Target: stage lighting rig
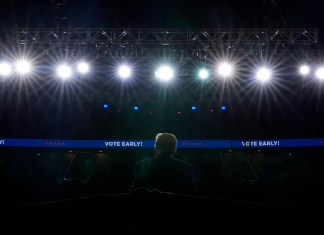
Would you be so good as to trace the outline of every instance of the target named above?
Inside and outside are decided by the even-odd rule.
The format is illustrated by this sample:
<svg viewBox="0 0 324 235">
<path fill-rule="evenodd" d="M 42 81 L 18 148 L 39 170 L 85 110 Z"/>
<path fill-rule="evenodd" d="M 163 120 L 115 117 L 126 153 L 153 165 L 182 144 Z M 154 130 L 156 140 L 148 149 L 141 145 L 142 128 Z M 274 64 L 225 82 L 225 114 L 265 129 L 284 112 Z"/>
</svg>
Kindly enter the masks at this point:
<svg viewBox="0 0 324 235">
<path fill-rule="evenodd" d="M 191 58 L 195 56 L 200 59 L 209 59 L 216 48 L 223 48 L 239 50 L 253 49 L 254 53 L 261 54 L 264 48 L 271 48 L 276 51 L 276 54 L 281 54 L 284 50 L 305 49 L 312 49 L 316 48 L 318 40 L 318 33 L 316 28 L 241 28 L 235 28 L 221 29 L 217 28 L 201 29 L 169 29 L 153 28 L 149 29 L 135 28 L 116 29 L 114 28 L 67 28 L 63 30 L 58 28 L 14 28 L 11 33 L 10 43 L 26 47 L 37 46 L 46 50 L 54 50 L 59 46 L 63 46 L 67 48 L 86 47 L 88 51 L 92 50 L 105 57 L 110 56 L 124 57 L 139 56 L 155 56 L 157 52 L 166 51 L 166 48 L 170 48 L 177 53 L 178 59 Z"/>
</svg>

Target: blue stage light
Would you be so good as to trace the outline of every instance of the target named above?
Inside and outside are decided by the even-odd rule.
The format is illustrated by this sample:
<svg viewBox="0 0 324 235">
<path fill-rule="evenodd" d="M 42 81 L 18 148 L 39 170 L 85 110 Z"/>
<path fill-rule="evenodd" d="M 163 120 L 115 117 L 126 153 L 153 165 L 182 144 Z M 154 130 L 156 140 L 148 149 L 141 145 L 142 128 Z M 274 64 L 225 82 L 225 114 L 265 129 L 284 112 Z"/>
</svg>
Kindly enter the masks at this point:
<svg viewBox="0 0 324 235">
<path fill-rule="evenodd" d="M 103 108 L 107 109 L 109 107 L 108 104 L 104 104 L 103 107 Z"/>
</svg>

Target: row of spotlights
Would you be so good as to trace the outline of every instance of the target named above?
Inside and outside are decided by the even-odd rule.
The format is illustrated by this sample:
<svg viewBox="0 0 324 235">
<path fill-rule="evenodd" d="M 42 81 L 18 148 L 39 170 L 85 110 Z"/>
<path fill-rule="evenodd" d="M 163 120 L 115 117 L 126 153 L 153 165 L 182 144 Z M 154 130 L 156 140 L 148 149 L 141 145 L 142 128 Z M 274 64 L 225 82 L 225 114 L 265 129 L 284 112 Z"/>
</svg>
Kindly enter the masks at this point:
<svg viewBox="0 0 324 235">
<path fill-rule="evenodd" d="M 31 67 L 30 63 L 24 60 L 19 60 L 21 61 L 17 61 L 16 65 L 15 63 L 15 68 L 18 73 L 22 74 L 26 74 L 30 72 L 31 71 Z M 5 62 L 4 62 L 0 64 L 0 75 L 5 76 L 11 75 L 12 69 L 11 65 Z"/>
<path fill-rule="evenodd" d="M 168 81 L 172 80 L 174 76 L 174 72 L 171 66 L 162 66 L 155 71 L 155 77 L 163 81 Z M 233 76 L 234 70 L 233 65 L 226 63 L 221 63 L 217 68 L 217 74 L 220 76 L 225 78 Z M 15 65 L 15 71 L 20 74 L 23 75 L 27 74 L 32 71 L 32 65 L 28 61 L 24 60 L 19 60 Z M 57 74 L 61 79 L 66 79 L 72 76 L 72 70 L 71 66 L 64 64 L 57 67 Z M 256 73 L 256 78 L 263 82 L 265 82 L 271 79 L 272 73 L 270 69 L 264 67 L 259 69 Z M 131 77 L 132 73 L 131 67 L 127 65 L 121 65 L 118 69 L 118 76 L 124 79 Z M 3 62 L 0 65 L 0 76 L 9 76 L 13 71 L 12 67 L 9 63 Z M 76 67 L 77 71 L 81 74 L 87 74 L 90 70 L 90 66 L 85 62 L 79 62 Z M 198 77 L 203 80 L 208 78 L 210 75 L 207 69 L 204 68 L 198 71 Z M 310 67 L 306 65 L 301 66 L 299 71 L 301 75 L 305 76 L 309 74 L 311 71 Z M 322 67 L 315 70 L 315 76 L 320 79 L 324 81 L 324 68 Z"/>
<path fill-rule="evenodd" d="M 72 70 L 71 67 L 65 64 L 61 65 L 57 68 L 57 74 L 60 78 L 65 79 L 70 78 L 72 74 Z M 89 72 L 90 68 L 90 67 L 87 63 L 83 62 L 80 62 L 77 66 L 77 71 L 81 74 L 85 74 Z"/>
<path fill-rule="evenodd" d="M 103 108 L 106 109 L 110 108 L 109 107 L 109 105 L 107 104 L 103 104 Z M 133 106 L 133 110 L 138 111 L 139 110 L 139 106 Z M 191 110 L 194 111 L 198 109 L 196 106 L 191 106 Z M 227 106 L 223 105 L 221 106 L 221 110 L 226 110 L 227 108 Z"/>
<path fill-rule="evenodd" d="M 301 66 L 299 71 L 300 71 L 301 74 L 305 76 L 310 74 L 311 70 L 309 66 L 308 65 L 305 65 Z M 315 76 L 318 78 L 322 80 L 323 78 L 324 80 L 324 68 L 322 67 L 318 68 L 315 72 Z"/>
</svg>

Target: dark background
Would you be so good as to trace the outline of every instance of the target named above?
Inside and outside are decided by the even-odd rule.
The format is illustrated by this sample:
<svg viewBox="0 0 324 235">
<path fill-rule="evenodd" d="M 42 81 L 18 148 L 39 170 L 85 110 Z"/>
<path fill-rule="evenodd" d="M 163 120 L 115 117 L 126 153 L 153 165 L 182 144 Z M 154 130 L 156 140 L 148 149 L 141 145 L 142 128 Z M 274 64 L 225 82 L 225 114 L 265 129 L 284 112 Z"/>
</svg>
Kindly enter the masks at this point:
<svg viewBox="0 0 324 235">
<path fill-rule="evenodd" d="M 259 150 L 179 149 L 177 157 L 191 163 L 194 167 L 198 196 L 205 197 L 200 201 L 187 201 L 182 198 L 155 201 L 154 205 L 161 205 L 156 211 L 142 209 L 152 207 L 144 197 L 113 200 L 91 200 L 94 194 L 117 195 L 121 193 L 127 193 L 133 178 L 135 162 L 154 155 L 152 149 L 128 150 L 109 149 L 99 153 L 98 149 L 62 149 L 0 148 L 1 207 L 8 215 L 4 221 L 10 229 L 17 227 L 17 221 L 24 223 L 23 229 L 34 231 L 47 226 L 58 232 L 76 231 L 106 228 L 106 218 L 110 219 L 109 228 L 120 228 L 131 231 L 126 225 L 135 224 L 143 220 L 153 224 L 160 219 L 162 228 L 166 220 L 181 221 L 180 227 L 192 228 L 189 224 L 200 231 L 204 228 L 217 230 L 222 223 L 226 230 L 244 224 L 243 230 L 254 231 L 260 221 L 263 230 L 278 224 L 290 229 L 297 228 L 297 224 L 315 225 L 304 221 L 309 215 L 312 219 L 323 212 L 323 149 L 317 148 L 265 149 Z M 322 138 L 324 133 L 323 84 L 297 75 L 294 65 L 300 58 L 278 57 L 274 60 L 287 67 L 278 74 L 275 84 L 265 87 L 251 88 L 250 69 L 252 59 L 241 53 L 244 70 L 235 78 L 242 82 L 225 85 L 216 81 L 204 83 L 188 82 L 193 76 L 182 77 L 170 86 L 160 86 L 138 71 L 140 79 L 125 84 L 115 79 L 106 81 L 106 71 L 99 70 L 84 79 L 61 83 L 47 73 L 52 60 L 38 59 L 48 65 L 38 70 L 36 75 L 30 80 L 0 80 L 0 138 L 106 139 L 153 139 L 157 132 L 173 132 L 180 139 L 225 139 Z M 10 28 L 66 27 L 113 28 L 276 28 L 318 28 L 319 41 L 313 54 L 320 56 L 313 58 L 319 64 L 324 37 L 322 22 L 324 22 L 323 1 L 142 1 L 90 1 L 70 0 L 62 7 L 58 4 L 65 1 L 7 1 L 1 3 L 0 12 L 1 40 L 9 39 Z M 89 181 L 65 180 L 64 176 L 74 156 L 80 150 L 100 158 Z M 221 157 L 232 153 L 244 155 L 259 180 L 239 183 L 233 181 Z M 154 62 L 142 59 L 133 63 L 147 71 Z M 93 166 L 81 161 L 79 165 L 81 176 Z M 62 200 L 64 204 L 31 204 L 27 203 Z M 90 201 L 66 200 L 80 196 L 90 197 Z M 100 217 L 100 227 L 96 219 L 104 210 L 106 217 Z M 285 210 L 289 210 L 288 217 L 294 221 L 288 225 Z M 7 51 L 7 44 L 2 42 L 0 51 Z M 115 61 L 106 60 L 110 67 L 116 65 Z M 252 208 L 257 208 L 252 216 L 247 216 Z M 189 60 L 183 66 L 195 67 Z M 208 201 L 208 197 L 216 199 L 217 203 Z M 40 221 L 43 226 L 35 226 L 35 221 Z M 108 109 L 102 108 L 105 103 L 110 104 Z M 198 106 L 196 111 L 191 110 L 192 105 Z M 231 168 L 232 173 L 241 168 Z M 134 105 L 139 107 L 138 111 L 133 110 Z M 237 172 L 244 176 L 248 172 Z M 268 214 L 272 207 L 277 209 Z M 94 202 L 98 202 L 97 207 L 93 207 Z M 228 108 L 221 111 L 223 105 Z"/>
<path fill-rule="evenodd" d="M 279 78 L 274 85 L 263 88 L 256 86 L 251 90 L 250 67 L 256 65 L 250 62 L 256 58 L 249 58 L 244 52 L 239 54 L 242 71 L 235 79 L 240 83 L 232 84 L 223 84 L 217 81 L 202 83 L 192 81 L 194 75 L 182 76 L 179 81 L 166 87 L 160 86 L 147 78 L 153 76 L 149 71 L 154 63 L 152 59 L 138 59 L 131 62 L 137 66 L 137 79 L 128 85 L 117 81 L 106 81 L 108 71 L 102 71 L 98 68 L 94 68 L 95 72 L 82 81 L 60 84 L 45 71 L 50 67 L 52 58 L 38 58 L 39 64 L 48 63 L 46 68 L 40 68 L 30 82 L 22 81 L 1 81 L 1 111 L 0 116 L 2 137 L 95 139 L 106 138 L 151 138 L 159 131 L 175 132 L 180 139 L 273 138 L 321 138 L 324 130 L 322 104 L 323 85 L 319 82 L 299 76 L 296 71 L 296 66 L 306 54 L 299 57 L 294 57 L 283 55 L 273 60 L 284 68 L 275 75 Z M 323 15 L 321 11 L 323 5 L 321 1 L 206 1 L 138 1 L 131 2 L 111 1 L 74 1 L 12 1 L 3 3 L 0 16 L 0 23 L 3 32 L 1 38 L 5 41 L 10 36 L 10 29 L 17 27 L 36 28 L 66 27 L 113 28 L 255 28 L 318 28 L 319 41 L 308 60 L 318 64 L 322 62 L 321 53 Z M 185 67 L 193 68 L 198 64 L 193 61 L 182 61 L 179 70 Z M 108 59 L 103 62 L 114 68 L 117 60 Z M 2 51 L 10 51 L 7 44 L 2 43 Z M 138 113 L 132 110 L 134 105 L 140 106 Z M 190 111 L 193 104 L 198 108 L 195 112 Z M 105 103 L 109 104 L 109 109 L 102 109 Z M 221 111 L 221 105 L 226 105 L 227 110 Z"/>
<path fill-rule="evenodd" d="M 307 28 L 311 27 L 320 28 L 322 16 L 321 11 L 323 5 L 322 1 L 317 0 L 303 1 L 236 1 L 232 0 L 224 1 L 146 1 L 103 1 L 99 0 L 91 1 L 87 1 L 83 0 L 79 1 L 74 0 L 66 1 L 44 1 L 40 0 L 24 1 L 15 1 L 3 2 L 1 12 L 1 18 L 8 23 L 18 26 L 43 27 L 51 27 L 55 25 L 55 18 L 65 16 L 69 21 L 72 27 L 120 27 L 124 28 L 131 27 L 143 28 L 150 27 L 189 27 L 194 28 L 217 27 L 221 28 L 228 27 L 259 27 L 270 26 L 303 27 Z"/>
</svg>

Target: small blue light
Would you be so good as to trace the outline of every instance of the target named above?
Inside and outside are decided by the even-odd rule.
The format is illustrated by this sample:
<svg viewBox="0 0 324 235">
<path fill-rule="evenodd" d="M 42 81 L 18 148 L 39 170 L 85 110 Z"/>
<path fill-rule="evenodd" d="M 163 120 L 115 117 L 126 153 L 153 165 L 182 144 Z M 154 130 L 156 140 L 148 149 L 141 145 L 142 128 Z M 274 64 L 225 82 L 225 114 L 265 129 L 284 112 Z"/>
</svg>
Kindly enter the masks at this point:
<svg viewBox="0 0 324 235">
<path fill-rule="evenodd" d="M 226 106 L 222 106 L 221 108 L 222 110 L 226 110 Z"/>
<path fill-rule="evenodd" d="M 103 108 L 107 109 L 109 107 L 108 104 L 104 104 L 103 107 Z"/>
<path fill-rule="evenodd" d="M 134 106 L 134 110 L 137 110 L 135 111 L 139 110 L 139 107 L 138 106 Z"/>
<path fill-rule="evenodd" d="M 196 106 L 192 106 L 191 108 L 192 110 L 196 110 Z"/>
</svg>

